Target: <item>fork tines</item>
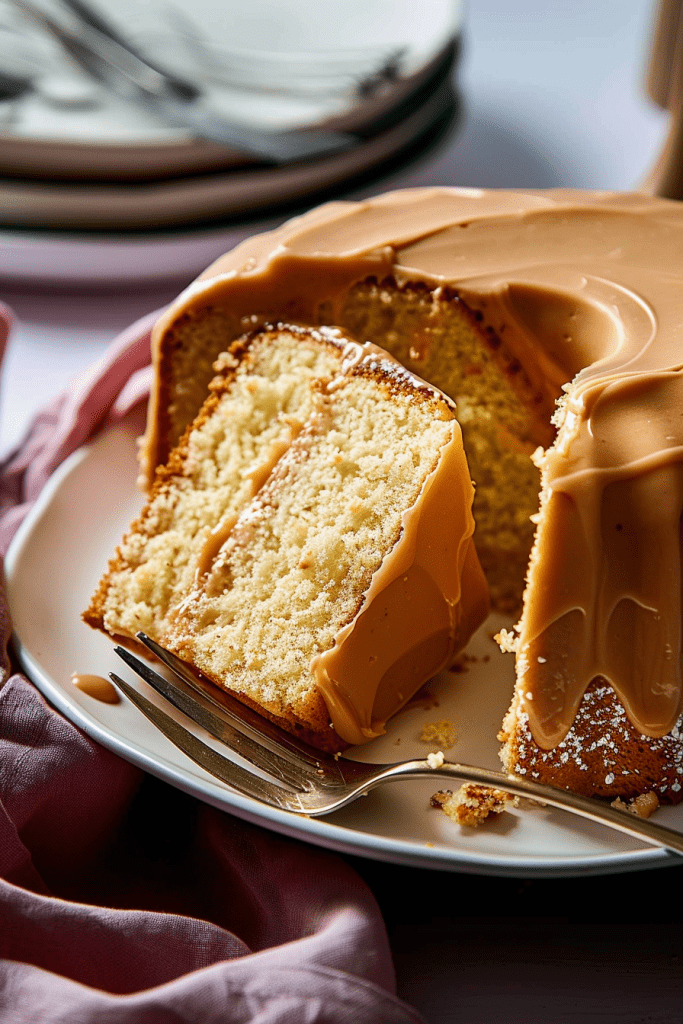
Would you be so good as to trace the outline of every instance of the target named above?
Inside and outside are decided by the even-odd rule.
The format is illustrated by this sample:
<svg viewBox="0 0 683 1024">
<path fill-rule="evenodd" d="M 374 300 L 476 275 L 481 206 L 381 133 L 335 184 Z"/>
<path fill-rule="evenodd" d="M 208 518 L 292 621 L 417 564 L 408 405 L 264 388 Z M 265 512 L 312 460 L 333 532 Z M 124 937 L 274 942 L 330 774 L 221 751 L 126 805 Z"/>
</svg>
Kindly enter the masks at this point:
<svg viewBox="0 0 683 1024">
<path fill-rule="evenodd" d="M 204 678 L 176 655 L 162 647 L 145 633 L 141 631 L 136 634 L 137 639 L 178 678 L 190 687 L 193 693 L 206 700 L 215 708 L 225 713 L 230 721 L 242 732 L 249 735 L 279 752 L 284 748 L 303 761 L 316 766 L 324 754 L 288 733 L 235 698 L 228 692 L 217 687 Z"/>
<path fill-rule="evenodd" d="M 194 722 L 245 760 L 274 778 L 297 789 L 301 788 L 302 778 L 315 774 L 318 778 L 336 765 L 334 759 L 315 750 L 261 717 L 228 694 L 218 690 L 215 697 L 208 688 L 211 684 L 203 684 L 194 674 L 191 668 L 143 633 L 138 633 L 137 638 L 173 673 L 174 679 L 162 675 L 127 649 L 116 646 L 115 651 L 128 666 L 161 696 Z M 323 761 L 327 762 L 324 773 L 321 765 Z"/>
</svg>

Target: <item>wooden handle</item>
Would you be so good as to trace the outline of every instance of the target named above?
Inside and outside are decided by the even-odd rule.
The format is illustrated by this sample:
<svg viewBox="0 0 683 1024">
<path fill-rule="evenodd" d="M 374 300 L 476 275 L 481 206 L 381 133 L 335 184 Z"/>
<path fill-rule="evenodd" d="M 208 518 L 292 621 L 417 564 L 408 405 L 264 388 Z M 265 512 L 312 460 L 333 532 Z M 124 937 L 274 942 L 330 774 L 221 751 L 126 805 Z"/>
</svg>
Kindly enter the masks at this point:
<svg viewBox="0 0 683 1024">
<path fill-rule="evenodd" d="M 670 111 L 671 118 L 668 136 L 658 160 L 641 185 L 641 190 L 657 196 L 679 200 L 683 199 L 683 0 L 660 0 L 659 4 L 647 77 L 647 91 L 649 96 L 662 107 Z"/>
<path fill-rule="evenodd" d="M 660 0 L 655 25 L 652 47 L 647 76 L 647 91 L 650 98 L 660 106 L 670 110 L 680 105 L 681 83 L 681 67 L 682 21 L 683 5 L 680 0 Z"/>
</svg>

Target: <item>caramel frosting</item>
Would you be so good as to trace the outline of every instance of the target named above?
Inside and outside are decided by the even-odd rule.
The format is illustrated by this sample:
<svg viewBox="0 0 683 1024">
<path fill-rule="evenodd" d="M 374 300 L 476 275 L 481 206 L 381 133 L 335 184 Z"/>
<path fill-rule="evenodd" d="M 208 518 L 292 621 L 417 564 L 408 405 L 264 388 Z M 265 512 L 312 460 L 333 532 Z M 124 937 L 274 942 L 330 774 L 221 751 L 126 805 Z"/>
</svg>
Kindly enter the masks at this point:
<svg viewBox="0 0 683 1024">
<path fill-rule="evenodd" d="M 71 677 L 71 681 L 74 686 L 82 692 L 95 699 L 104 703 L 115 704 L 119 703 L 120 699 L 118 692 L 112 683 L 108 680 L 98 675 L 79 673 L 73 673 Z"/>
<path fill-rule="evenodd" d="M 212 265 L 178 300 L 157 327 L 157 339 L 181 312 L 211 304 L 227 304 L 238 316 L 286 317 L 313 324 L 323 302 L 334 313 L 351 285 L 370 276 L 453 290 L 486 324 L 500 333 L 537 388 L 552 402 L 564 394 L 557 418 L 559 430 L 555 445 L 538 456 L 543 475 L 542 509 L 517 644 L 521 699 L 538 745 L 550 749 L 567 734 L 584 691 L 595 676 L 609 680 L 634 725 L 647 736 L 662 736 L 671 729 L 681 711 L 681 514 L 683 507 L 683 350 L 679 339 L 683 324 L 683 205 L 646 196 L 569 192 L 494 192 L 469 189 L 421 189 L 390 194 L 362 203 L 330 203 L 265 235 L 251 239 Z M 360 726 L 372 729 L 373 712 Z M 153 457 L 153 432 L 147 440 Z"/>
<path fill-rule="evenodd" d="M 348 743 L 360 744 L 385 732 L 385 721 L 402 707 L 425 681 L 450 663 L 488 613 L 488 591 L 473 545 L 474 522 L 471 510 L 473 493 L 458 425 L 454 420 L 454 435 L 441 449 L 438 464 L 426 480 L 415 504 L 403 514 L 399 541 L 374 574 L 358 615 L 336 635 L 333 647 L 312 659 L 311 670 L 337 734 Z"/>
</svg>

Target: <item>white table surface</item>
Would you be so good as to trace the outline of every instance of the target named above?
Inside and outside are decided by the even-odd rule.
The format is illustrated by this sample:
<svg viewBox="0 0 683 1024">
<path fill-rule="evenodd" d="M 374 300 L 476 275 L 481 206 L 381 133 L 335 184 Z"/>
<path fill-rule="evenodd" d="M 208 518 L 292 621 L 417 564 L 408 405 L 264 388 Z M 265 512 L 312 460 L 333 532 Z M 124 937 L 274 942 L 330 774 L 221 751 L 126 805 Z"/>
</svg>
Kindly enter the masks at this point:
<svg viewBox="0 0 683 1024">
<path fill-rule="evenodd" d="M 681 880 L 670 871 L 619 880 L 515 881 L 448 876 L 358 862 L 357 866 L 372 885 L 385 912 L 398 967 L 400 993 L 423 1011 L 430 1024 L 451 1021 L 519 1022 L 680 1020 L 680 926 L 666 893 Z M 667 116 L 645 97 L 644 81 L 654 6 L 647 0 L 471 0 L 466 15 L 465 45 L 457 76 L 464 102 L 459 129 L 447 146 L 418 165 L 383 182 L 376 190 L 422 184 L 626 189 L 636 187 L 656 158 L 666 132 Z M 5 361 L 0 406 L 0 449 L 15 444 L 34 411 L 103 352 L 116 333 L 139 316 L 171 300 L 185 280 L 182 266 L 175 281 L 108 291 L 50 289 L 30 281 L 0 287 L 0 297 L 16 311 L 17 323 Z M 636 914 L 645 915 L 650 924 L 635 926 Z"/>
</svg>

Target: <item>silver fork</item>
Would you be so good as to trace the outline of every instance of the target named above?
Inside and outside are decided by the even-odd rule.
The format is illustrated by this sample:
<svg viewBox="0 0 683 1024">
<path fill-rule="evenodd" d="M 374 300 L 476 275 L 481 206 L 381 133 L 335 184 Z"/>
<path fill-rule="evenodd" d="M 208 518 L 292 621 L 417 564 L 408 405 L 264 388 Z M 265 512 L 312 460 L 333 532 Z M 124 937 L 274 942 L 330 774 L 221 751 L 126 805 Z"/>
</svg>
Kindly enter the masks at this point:
<svg viewBox="0 0 683 1024">
<path fill-rule="evenodd" d="M 575 814 L 679 854 L 683 854 L 683 834 L 592 799 L 517 776 L 470 765 L 446 762 L 433 768 L 427 760 L 412 760 L 389 764 L 370 764 L 324 754 L 275 726 L 226 693 L 201 681 L 190 667 L 140 631 L 136 638 L 174 674 L 168 679 L 125 648 L 115 647 L 116 654 L 141 678 L 166 700 L 253 767 L 245 768 L 209 746 L 115 673 L 109 675 L 116 685 L 167 738 L 205 770 L 240 793 L 274 807 L 312 817 L 322 816 L 338 810 L 382 783 L 401 778 L 446 778 L 452 783 L 468 782 L 494 788 Z"/>
</svg>

